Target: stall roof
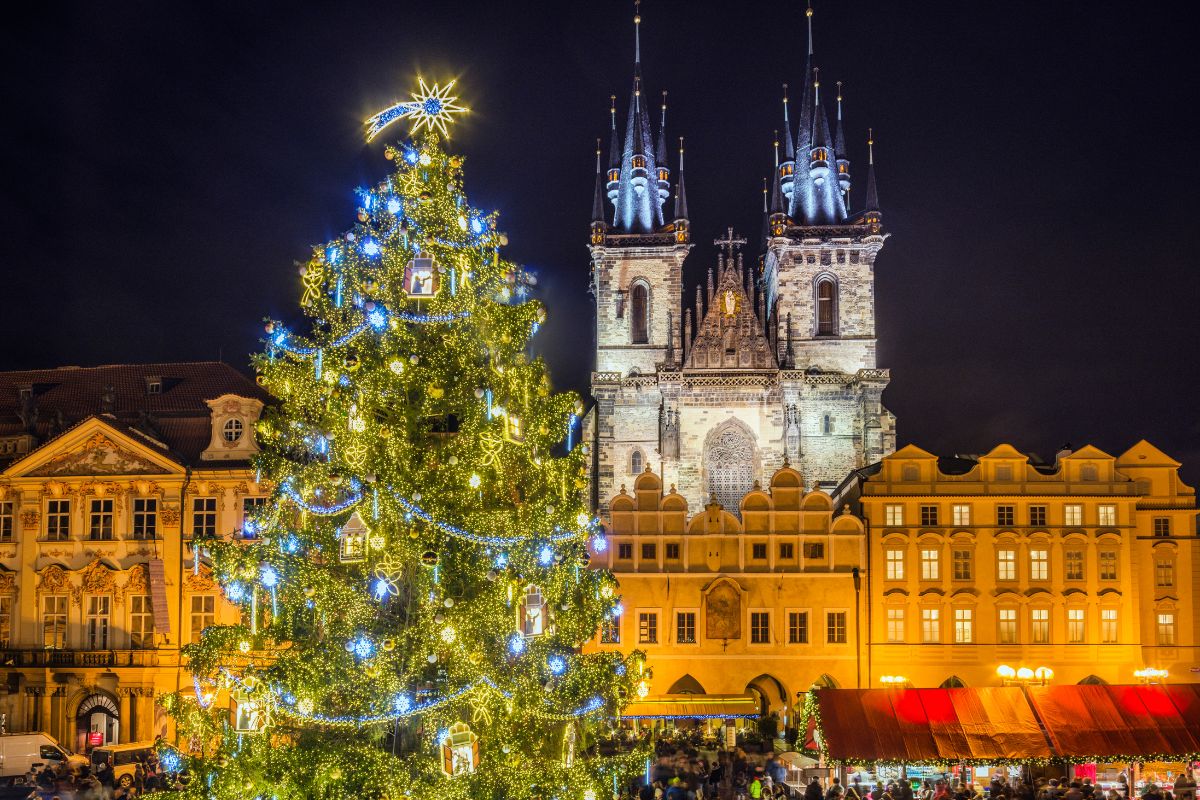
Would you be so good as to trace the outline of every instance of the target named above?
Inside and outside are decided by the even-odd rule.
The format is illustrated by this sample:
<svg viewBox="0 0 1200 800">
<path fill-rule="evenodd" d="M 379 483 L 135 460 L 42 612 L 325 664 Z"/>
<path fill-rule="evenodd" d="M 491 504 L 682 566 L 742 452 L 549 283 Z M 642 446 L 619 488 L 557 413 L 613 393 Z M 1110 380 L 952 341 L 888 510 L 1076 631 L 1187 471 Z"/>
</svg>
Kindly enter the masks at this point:
<svg viewBox="0 0 1200 800">
<path fill-rule="evenodd" d="M 1168 685 L 1090 685 L 1030 687 L 1029 697 L 1051 740 L 1056 756 L 1064 760 L 1085 761 L 1108 759 L 1115 761 L 1173 759 L 1183 757 L 1192 760 L 1200 758 L 1200 684 L 1172 684 Z"/>
<path fill-rule="evenodd" d="M 815 694 L 826 755 L 835 761 L 911 763 L 934 762 L 993 763 L 1004 760 L 1045 759 L 1053 757 L 1050 746 L 1020 687 L 992 687 L 984 688 L 923 689 L 901 688 L 873 689 L 818 689 Z"/>
<path fill-rule="evenodd" d="M 626 705 L 621 718 L 630 719 L 716 718 L 744 718 L 760 716 L 757 701 L 749 695 L 664 694 L 635 700 Z"/>
</svg>

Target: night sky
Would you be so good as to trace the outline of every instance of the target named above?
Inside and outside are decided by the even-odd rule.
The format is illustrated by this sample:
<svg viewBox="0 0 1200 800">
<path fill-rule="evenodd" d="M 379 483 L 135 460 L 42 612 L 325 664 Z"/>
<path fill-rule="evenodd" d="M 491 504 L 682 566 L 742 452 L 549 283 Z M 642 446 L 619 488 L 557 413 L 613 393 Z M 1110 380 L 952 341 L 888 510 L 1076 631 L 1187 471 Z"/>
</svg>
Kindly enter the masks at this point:
<svg viewBox="0 0 1200 800">
<path fill-rule="evenodd" d="M 476 207 L 500 209 L 510 257 L 538 270 L 551 319 L 539 339 L 559 386 L 586 389 L 593 345 L 587 250 L 595 136 L 606 134 L 610 93 L 627 103 L 632 71 L 632 3 L 172 3 L 41 4 L 44 16 L 10 21 L 3 35 L 4 176 L 0 212 L 4 243 L 0 369 L 220 358 L 245 369 L 265 315 L 294 319 L 300 290 L 293 261 L 353 224 L 355 186 L 378 182 L 389 170 L 380 145 L 363 145 L 361 120 L 413 89 L 417 71 L 431 79 L 457 78 L 471 116 L 455 128 L 454 146 L 467 157 L 467 191 Z M 825 92 L 844 80 L 855 198 L 864 196 L 866 126 L 874 125 L 880 197 L 890 238 L 876 265 L 879 362 L 893 371 L 885 402 L 898 417 L 899 439 L 944 455 L 985 451 L 1001 440 L 1049 458 L 1065 442 L 1120 452 L 1144 436 L 1187 465 L 1191 482 L 1200 481 L 1200 417 L 1195 400 L 1197 166 L 1192 108 L 1197 94 L 1194 25 L 1185 4 L 1027 3 L 855 2 L 816 0 L 816 52 Z M 648 0 L 642 4 L 644 76 L 650 96 L 669 88 L 668 134 L 687 136 L 687 181 L 696 247 L 686 265 L 689 290 L 713 258 L 712 240 L 729 224 L 754 238 L 760 230 L 761 180 L 770 170 L 772 130 L 780 126 L 782 82 L 798 97 L 805 52 L 803 5 L 794 1 L 705 4 Z"/>
</svg>

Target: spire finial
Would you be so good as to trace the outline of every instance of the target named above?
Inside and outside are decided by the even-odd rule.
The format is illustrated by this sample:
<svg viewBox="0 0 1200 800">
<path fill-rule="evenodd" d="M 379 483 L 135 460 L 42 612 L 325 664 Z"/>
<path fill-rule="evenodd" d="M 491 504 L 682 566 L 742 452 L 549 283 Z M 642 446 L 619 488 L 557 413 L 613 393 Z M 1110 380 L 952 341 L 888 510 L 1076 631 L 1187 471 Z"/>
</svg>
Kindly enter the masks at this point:
<svg viewBox="0 0 1200 800">
<path fill-rule="evenodd" d="M 809 0 L 806 12 L 808 31 L 808 55 L 811 57 L 813 53 L 813 39 L 812 26 L 813 10 L 811 4 L 811 0 Z"/>
<path fill-rule="evenodd" d="M 762 180 L 763 210 L 764 215 L 768 212 L 768 182 L 765 176 Z"/>
<path fill-rule="evenodd" d="M 842 121 L 842 81 L 836 81 L 837 91 L 837 95 L 836 99 L 837 103 L 837 120 Z"/>
<path fill-rule="evenodd" d="M 779 138 L 778 131 L 777 128 L 774 132 L 774 140 L 773 144 L 774 148 L 774 157 L 775 167 L 778 168 L 779 166 Z"/>
<path fill-rule="evenodd" d="M 684 137 L 680 135 L 679 140 L 679 169 L 682 174 L 683 168 L 684 144 Z"/>
<path fill-rule="evenodd" d="M 616 129 L 616 95 L 610 95 L 610 109 L 611 127 L 614 132 Z"/>
<path fill-rule="evenodd" d="M 869 158 L 869 165 L 873 165 L 873 129 L 869 128 L 868 138 Z"/>
<path fill-rule="evenodd" d="M 664 89 L 662 92 L 662 104 L 661 109 L 662 113 L 661 120 L 661 126 L 660 130 L 665 130 L 665 120 L 667 108 L 667 98 L 668 92 Z"/>
<path fill-rule="evenodd" d="M 601 172 L 601 156 L 602 152 L 601 145 L 602 141 L 600 137 L 597 137 L 596 142 L 596 173 L 598 176 Z"/>
<path fill-rule="evenodd" d="M 789 122 L 788 107 L 788 83 L 783 83 L 783 108 L 785 125 Z"/>
<path fill-rule="evenodd" d="M 820 85 L 819 74 L 819 68 L 814 66 L 813 71 L 814 101 L 814 106 L 819 106 L 820 103 L 819 98 L 819 89 Z"/>
<path fill-rule="evenodd" d="M 640 10 L 640 0 L 635 0 L 635 14 L 634 18 L 635 28 L 635 65 L 640 65 L 640 25 L 641 21 Z"/>
</svg>

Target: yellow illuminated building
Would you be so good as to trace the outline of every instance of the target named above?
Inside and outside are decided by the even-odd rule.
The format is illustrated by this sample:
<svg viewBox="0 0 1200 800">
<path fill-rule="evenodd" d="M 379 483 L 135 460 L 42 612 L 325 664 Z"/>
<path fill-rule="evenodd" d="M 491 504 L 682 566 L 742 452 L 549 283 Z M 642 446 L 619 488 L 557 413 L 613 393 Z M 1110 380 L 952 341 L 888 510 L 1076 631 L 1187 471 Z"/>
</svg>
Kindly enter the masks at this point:
<svg viewBox="0 0 1200 800">
<path fill-rule="evenodd" d="M 5 732 L 43 731 L 81 752 L 90 744 L 149 740 L 173 731 L 156 698 L 189 685 L 190 677 L 180 667 L 180 649 L 208 625 L 236 621 L 236 611 L 222 601 L 218 588 L 187 542 L 197 533 L 239 535 L 244 515 L 270 493 L 257 481 L 248 460 L 256 451 L 253 430 L 267 397 L 252 381 L 222 363 L 192 363 L 76 368 L 0 373 L 0 642 L 0 662 L 4 674 L 0 702 Z"/>
</svg>

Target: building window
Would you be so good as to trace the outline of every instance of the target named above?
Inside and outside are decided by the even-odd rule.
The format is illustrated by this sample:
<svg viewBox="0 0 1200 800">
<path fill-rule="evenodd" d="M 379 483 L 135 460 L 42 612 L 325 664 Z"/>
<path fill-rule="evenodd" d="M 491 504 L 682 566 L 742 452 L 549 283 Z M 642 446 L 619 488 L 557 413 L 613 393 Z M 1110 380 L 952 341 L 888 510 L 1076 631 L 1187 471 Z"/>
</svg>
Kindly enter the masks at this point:
<svg viewBox="0 0 1200 800">
<path fill-rule="evenodd" d="M 65 647 L 68 596 L 64 595 L 47 595 L 42 598 L 42 614 L 43 648 L 59 650 Z"/>
<path fill-rule="evenodd" d="M 998 610 L 998 642 L 1001 644 L 1013 644 L 1017 643 L 1017 613 L 1016 609 L 1010 608 L 1003 608 Z"/>
<path fill-rule="evenodd" d="M 132 595 L 130 599 L 130 647 L 136 649 L 153 647 L 153 618 L 151 602 L 151 597 L 146 595 Z"/>
<path fill-rule="evenodd" d="M 1015 525 L 1015 505 L 997 505 L 997 525 L 1003 527 L 1010 527 Z"/>
<path fill-rule="evenodd" d="M 46 527 L 46 540 L 63 541 L 70 536 L 70 500 L 47 500 Z"/>
<path fill-rule="evenodd" d="M 1084 554 L 1082 550 L 1075 550 L 1074 549 L 1064 551 L 1064 578 L 1068 581 L 1080 581 L 1084 580 L 1085 569 L 1084 562 Z"/>
<path fill-rule="evenodd" d="M 927 608 L 921 610 L 922 622 L 922 641 L 925 643 L 935 643 L 940 642 L 941 638 L 940 631 L 940 610 Z"/>
<path fill-rule="evenodd" d="M 691 644 L 696 643 L 696 616 L 695 612 L 677 612 L 676 617 L 676 642 L 682 644 Z"/>
<path fill-rule="evenodd" d="M 1099 580 L 1104 581 L 1114 581 L 1118 580 L 1118 568 L 1117 551 L 1104 550 L 1099 552 L 1098 559 Z"/>
<path fill-rule="evenodd" d="M 157 527 L 158 513 L 157 498 L 133 498 L 132 535 L 134 539 L 154 539 L 157 535 Z"/>
<path fill-rule="evenodd" d="M 782 560 L 790 560 L 794 558 L 794 545 L 791 543 L 779 543 L 779 558 Z"/>
<path fill-rule="evenodd" d="M 1069 643 L 1083 643 L 1085 640 L 1085 610 L 1080 608 L 1071 608 L 1067 610 L 1067 634 Z"/>
<path fill-rule="evenodd" d="M 193 498 L 192 519 L 192 537 L 197 538 L 216 535 L 217 527 L 217 499 L 213 497 Z"/>
<path fill-rule="evenodd" d="M 752 558 L 756 560 L 765 560 L 767 557 L 767 547 L 766 543 L 752 543 L 751 550 L 752 548 Z"/>
<path fill-rule="evenodd" d="M 969 550 L 954 550 L 952 554 L 953 580 L 958 581 L 971 581 L 973 578 L 972 559 L 972 552 Z"/>
<path fill-rule="evenodd" d="M 1176 643 L 1175 630 L 1175 615 L 1170 612 L 1161 612 L 1156 615 L 1157 644 L 1160 646 L 1174 646 Z"/>
<path fill-rule="evenodd" d="M 226 421 L 223 426 L 222 431 L 224 441 L 231 444 L 239 441 L 242 437 L 244 430 L 244 424 L 239 418 L 231 418 Z"/>
<path fill-rule="evenodd" d="M 891 643 L 896 643 L 903 642 L 905 638 L 905 608 L 888 608 L 886 621 L 887 623 L 887 641 Z"/>
<path fill-rule="evenodd" d="M 1016 580 L 1016 551 L 1011 549 L 1002 549 L 997 551 L 997 580 L 1008 581 Z"/>
<path fill-rule="evenodd" d="M 1118 628 L 1118 613 L 1117 609 L 1101 609 L 1101 642 L 1106 644 L 1117 643 L 1119 635 Z"/>
<path fill-rule="evenodd" d="M 111 540 L 113 536 L 113 500 L 109 498 L 90 500 L 88 538 L 92 540 Z"/>
<path fill-rule="evenodd" d="M 1103 526 L 1116 526 L 1117 522 L 1116 517 L 1116 505 L 1106 504 L 1098 506 L 1098 525 Z"/>
<path fill-rule="evenodd" d="M 897 504 L 889 504 L 885 506 L 885 524 L 889 526 L 904 526 L 904 506 Z"/>
<path fill-rule="evenodd" d="M 0 595 L 0 649 L 6 649 L 10 647 L 11 643 L 13 599 L 12 595 Z"/>
<path fill-rule="evenodd" d="M 631 453 L 630 462 L 630 473 L 634 475 L 640 474 L 643 470 L 643 457 L 640 450 L 635 450 Z"/>
<path fill-rule="evenodd" d="M 242 501 L 242 515 L 241 528 L 243 538 L 250 539 L 256 538 L 261 523 L 258 516 L 261 511 L 265 506 L 267 498 L 263 497 L 245 497 Z"/>
<path fill-rule="evenodd" d="M 921 580 L 926 581 L 935 581 L 940 579 L 940 549 L 923 549 L 920 551 L 921 565 Z"/>
<path fill-rule="evenodd" d="M 1005 464 L 1003 465 L 997 465 L 995 471 L 995 480 L 999 482 L 1009 482 L 1013 480 L 1013 470 L 1011 464 Z"/>
<path fill-rule="evenodd" d="M 1153 520 L 1153 536 L 1165 537 L 1171 535 L 1171 519 L 1168 517 L 1155 517 Z"/>
<path fill-rule="evenodd" d="M 1032 643 L 1037 644 L 1047 644 L 1050 640 L 1049 615 L 1049 609 L 1031 609 L 1030 616 L 1031 623 L 1030 634 Z"/>
<path fill-rule="evenodd" d="M 631 343 L 636 344 L 648 344 L 648 293 L 645 284 L 638 283 L 633 286 L 631 292 Z"/>
<path fill-rule="evenodd" d="M 632 159 L 632 168 L 637 169 L 645 169 L 645 157 L 641 155 L 635 155 Z"/>
<path fill-rule="evenodd" d="M 612 615 L 604 620 L 601 626 L 601 638 L 600 640 L 602 644 L 620 644 L 620 637 L 621 615 Z"/>
<path fill-rule="evenodd" d="M 887 549 L 885 553 L 886 571 L 886 580 L 904 580 L 905 570 L 905 551 L 902 549 Z"/>
<path fill-rule="evenodd" d="M 803 545 L 803 555 L 805 559 L 812 560 L 820 560 L 824 559 L 824 543 L 820 542 L 805 542 Z"/>
<path fill-rule="evenodd" d="M 1030 580 L 1035 581 L 1045 581 L 1049 579 L 1048 551 L 1041 549 L 1034 549 L 1030 551 Z"/>
<path fill-rule="evenodd" d="M 1064 526 L 1081 526 L 1083 523 L 1082 519 L 1083 515 L 1083 509 L 1081 505 L 1077 504 L 1069 504 L 1064 507 Z"/>
<path fill-rule="evenodd" d="M 657 643 L 658 637 L 658 614 L 655 612 L 639 612 L 639 643 L 646 644 L 653 644 Z"/>
<path fill-rule="evenodd" d="M 641 544 L 641 560 L 646 561 L 651 561 L 656 560 L 656 543 L 644 543 Z"/>
<path fill-rule="evenodd" d="M 955 610 L 955 620 L 954 639 L 955 643 L 964 644 L 972 643 L 974 641 L 973 632 L 973 609 L 960 608 Z"/>
<path fill-rule="evenodd" d="M 626 542 L 620 542 L 617 547 L 617 555 L 618 559 L 629 560 L 633 558 L 633 547 L 632 543 Z"/>
<path fill-rule="evenodd" d="M 766 644 L 770 642 L 770 612 L 751 612 L 751 632 L 751 639 L 750 640 L 752 644 Z"/>
<path fill-rule="evenodd" d="M 817 335 L 836 335 L 836 288 L 833 280 L 820 280 L 817 285 Z"/>
<path fill-rule="evenodd" d="M 13 540 L 14 532 L 14 504 L 10 501 L 0 502 L 0 541 L 5 542 L 9 542 Z"/>
<path fill-rule="evenodd" d="M 190 599 L 190 634 L 192 642 L 199 642 L 202 631 L 215 623 L 215 595 L 193 595 Z"/>
<path fill-rule="evenodd" d="M 953 525 L 958 526 L 970 526 L 971 508 L 969 504 L 954 504 L 952 507 L 952 513 Z"/>
<path fill-rule="evenodd" d="M 789 644 L 807 644 L 809 640 L 808 627 L 808 612 L 804 611 L 794 611 L 788 613 L 788 640 Z"/>
<path fill-rule="evenodd" d="M 906 482 L 915 482 L 920 480 L 920 472 L 919 467 L 915 464 L 905 464 L 902 470 L 902 480 Z"/>
<path fill-rule="evenodd" d="M 921 526 L 938 526 L 938 507 L 935 505 L 921 505 L 920 510 Z"/>
<path fill-rule="evenodd" d="M 106 650 L 109 646 L 110 600 L 109 596 L 88 596 L 87 601 L 87 609 L 85 622 L 86 632 L 87 650 Z"/>
<path fill-rule="evenodd" d="M 1169 587 L 1174 586 L 1175 581 L 1174 574 L 1174 562 L 1171 560 L 1157 560 L 1155 568 L 1155 585 L 1159 587 Z"/>
<path fill-rule="evenodd" d="M 677 543 L 667 543 L 665 546 L 665 559 L 675 561 L 680 559 L 680 545 Z"/>
<path fill-rule="evenodd" d="M 1029 525 L 1035 527 L 1044 527 L 1047 523 L 1047 507 L 1044 505 L 1031 505 L 1029 508 Z"/>
<path fill-rule="evenodd" d="M 845 644 L 847 641 L 847 616 L 846 612 L 827 612 L 827 643 L 832 644 Z"/>
<path fill-rule="evenodd" d="M 831 415 L 827 414 L 823 416 L 822 431 L 824 435 L 831 435 L 833 432 L 833 419 Z"/>
</svg>

